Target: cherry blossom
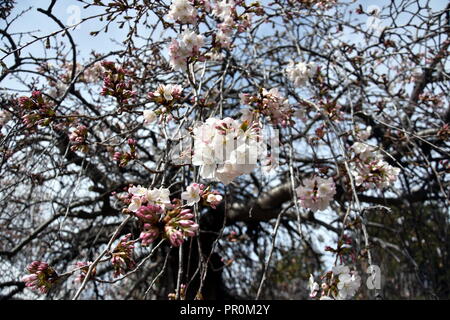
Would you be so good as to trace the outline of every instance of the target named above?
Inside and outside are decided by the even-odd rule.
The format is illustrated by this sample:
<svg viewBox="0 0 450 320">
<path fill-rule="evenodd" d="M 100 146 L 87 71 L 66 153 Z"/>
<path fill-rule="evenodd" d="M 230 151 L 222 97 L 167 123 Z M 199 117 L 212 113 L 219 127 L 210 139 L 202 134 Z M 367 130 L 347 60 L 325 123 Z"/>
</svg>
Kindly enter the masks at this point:
<svg viewBox="0 0 450 320">
<path fill-rule="evenodd" d="M 218 204 L 222 201 L 223 198 L 222 195 L 218 194 L 210 193 L 207 197 L 206 201 L 207 201 L 212 208 L 216 208 Z"/>
<path fill-rule="evenodd" d="M 194 217 L 190 209 L 184 209 L 176 208 L 173 210 L 168 211 L 166 215 L 163 220 L 164 224 L 164 231 L 165 235 L 169 240 L 173 246 L 177 247 L 181 245 L 184 241 L 184 237 L 191 237 L 195 236 L 198 229 L 200 226 L 191 219 Z"/>
<path fill-rule="evenodd" d="M 173 0 L 170 6 L 170 10 L 167 16 L 170 19 L 178 22 L 184 24 L 195 24 L 197 20 L 197 11 L 190 0 Z"/>
<path fill-rule="evenodd" d="M 169 84 L 169 85 L 160 84 L 158 87 L 155 91 L 148 94 L 149 98 L 158 103 L 163 104 L 170 102 L 173 100 L 178 99 L 181 97 L 181 92 L 182 94 L 183 88 L 179 85 L 173 85 Z"/>
<path fill-rule="evenodd" d="M 339 275 L 339 281 L 337 285 L 338 290 L 338 299 L 344 300 L 352 297 L 355 295 L 361 284 L 361 279 L 359 275 L 358 276 L 356 272 L 351 273 L 353 274 L 347 273 L 343 273 Z"/>
<path fill-rule="evenodd" d="M 320 289 L 319 284 L 316 282 L 315 281 L 313 276 L 311 273 L 309 280 L 308 287 L 310 291 L 310 297 L 315 297 Z"/>
<path fill-rule="evenodd" d="M 286 98 L 281 94 L 277 88 L 273 88 L 269 90 L 262 88 L 259 95 L 252 95 L 245 93 L 240 94 L 241 104 L 251 106 L 250 110 L 245 108 L 242 112 L 243 119 L 253 120 L 257 120 L 259 115 L 261 114 L 265 116 L 274 124 L 278 124 L 286 126 L 292 123 L 291 118 L 295 110 L 291 106 Z"/>
<path fill-rule="evenodd" d="M 182 199 L 186 201 L 188 206 L 191 206 L 196 203 L 200 201 L 201 198 L 200 195 L 202 191 L 199 185 L 195 183 L 192 184 L 186 188 L 186 191 L 182 192 L 181 196 L 181 200 Z"/>
<path fill-rule="evenodd" d="M 368 189 L 373 188 L 377 188 L 381 189 L 386 188 L 394 184 L 400 171 L 400 169 L 391 165 L 385 161 L 383 159 L 382 155 L 378 152 L 376 148 L 365 143 L 355 142 L 352 146 L 352 150 L 354 151 L 355 155 L 350 165 L 351 173 L 355 179 L 355 185 Z"/>
<path fill-rule="evenodd" d="M 286 73 L 289 80 L 292 81 L 295 87 L 300 87 L 305 84 L 307 80 L 315 75 L 318 71 L 318 67 L 313 63 L 298 62 L 298 63 L 291 61 L 286 69 Z"/>
<path fill-rule="evenodd" d="M 192 161 L 194 165 L 200 166 L 200 174 L 203 178 L 215 180 L 228 184 L 240 175 L 249 173 L 256 167 L 258 155 L 262 151 L 261 140 L 257 128 L 244 121 L 243 123 L 231 118 L 226 118 L 222 120 L 215 118 L 209 118 L 201 125 L 194 129 L 194 153 Z"/>
<path fill-rule="evenodd" d="M 186 71 L 187 66 L 187 59 L 191 57 L 199 57 L 200 53 L 200 49 L 204 44 L 204 37 L 190 30 L 186 30 L 180 35 L 180 39 L 173 39 L 169 47 L 170 64 L 174 70 Z"/>
<path fill-rule="evenodd" d="M 144 120 L 144 124 L 150 124 L 156 121 L 157 119 L 157 114 L 152 110 L 144 110 L 143 113 Z"/>
<path fill-rule="evenodd" d="M 335 185 L 332 178 L 325 179 L 318 177 L 314 177 L 312 178 L 303 180 L 303 186 L 299 186 L 296 190 L 301 206 L 305 208 L 311 209 L 313 212 L 325 210 L 333 199 L 334 195 L 336 194 Z"/>
</svg>

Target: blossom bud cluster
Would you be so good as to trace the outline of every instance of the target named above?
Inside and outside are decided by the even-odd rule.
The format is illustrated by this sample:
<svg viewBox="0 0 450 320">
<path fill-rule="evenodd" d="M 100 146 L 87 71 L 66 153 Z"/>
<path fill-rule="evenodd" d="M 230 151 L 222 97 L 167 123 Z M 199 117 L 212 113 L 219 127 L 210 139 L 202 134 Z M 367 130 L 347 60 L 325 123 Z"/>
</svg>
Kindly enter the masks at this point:
<svg viewBox="0 0 450 320">
<path fill-rule="evenodd" d="M 49 290 L 55 283 L 58 279 L 58 275 L 54 269 L 48 265 L 48 263 L 40 261 L 34 261 L 28 265 L 27 269 L 30 274 L 22 278 L 22 281 L 25 282 L 25 286 L 30 288 L 34 290 L 38 290 L 42 293 L 47 293 Z"/>
<path fill-rule="evenodd" d="M 319 298 L 319 293 L 321 291 L 320 300 L 344 300 L 353 298 L 361 285 L 361 278 L 356 271 L 350 271 L 350 267 L 343 265 L 337 265 L 332 268 L 332 271 L 327 272 L 322 278 L 322 283 L 320 287 L 311 274 L 310 277 L 308 286 L 310 291 L 310 297 L 315 298 Z"/>
<path fill-rule="evenodd" d="M 130 240 L 132 234 L 128 234 L 121 238 L 119 242 L 115 248 L 112 252 L 111 262 L 113 266 L 114 270 L 114 277 L 116 277 L 127 272 L 127 270 L 130 270 L 134 268 L 136 264 L 133 257 L 134 251 L 134 241 Z"/>
<path fill-rule="evenodd" d="M 115 66 L 114 62 L 107 61 L 103 61 L 102 65 L 105 71 L 103 75 L 103 87 L 100 95 L 107 96 L 112 96 L 116 98 L 120 105 L 127 104 L 129 99 L 136 96 L 136 92 L 132 90 L 132 81 L 125 81 L 125 76 L 130 74 L 130 72 L 120 67 Z"/>
<path fill-rule="evenodd" d="M 18 100 L 19 106 L 22 110 L 24 114 L 22 117 L 22 119 L 27 128 L 31 128 L 37 125 L 46 126 L 50 124 L 56 114 L 52 108 L 52 104 L 48 101 L 46 101 L 40 91 L 35 90 L 32 93 L 31 97 L 20 97 Z"/>
<path fill-rule="evenodd" d="M 184 237 L 191 237 L 195 236 L 199 226 L 192 220 L 194 216 L 190 209 L 183 209 L 177 206 L 172 209 L 167 211 L 164 218 L 162 219 L 164 226 L 164 236 L 169 239 L 172 245 L 176 247 L 180 246 L 184 241 Z"/>
<path fill-rule="evenodd" d="M 76 265 L 80 272 L 76 279 L 74 280 L 77 282 L 82 283 L 86 277 L 86 275 L 88 272 L 89 268 L 92 263 L 91 261 L 87 262 L 77 262 Z M 89 279 L 90 280 L 94 278 L 96 274 L 96 268 L 93 268 L 93 269 L 90 274 Z"/>
<path fill-rule="evenodd" d="M 86 140 L 88 133 L 88 128 L 84 125 L 80 125 L 70 134 L 69 139 L 72 144 L 71 149 L 73 151 L 82 150 L 80 151 L 85 152 L 88 150 L 88 146 L 86 142 Z"/>
<path fill-rule="evenodd" d="M 129 152 L 115 152 L 113 158 L 118 164 L 121 168 L 122 167 L 126 166 L 131 160 L 137 159 L 136 140 L 130 138 L 130 139 L 127 140 L 130 150 Z"/>
<path fill-rule="evenodd" d="M 193 237 L 198 229 L 198 225 L 192 220 L 193 215 L 190 209 L 183 209 L 180 203 L 177 202 L 171 203 L 169 196 L 169 190 L 164 188 L 154 189 L 149 189 L 140 186 L 129 188 L 128 192 L 131 199 L 127 210 L 133 212 L 142 224 L 142 230 L 140 235 L 141 245 L 146 246 L 155 241 L 160 236 L 169 240 L 173 246 L 178 246 L 183 242 L 185 237 Z"/>
</svg>

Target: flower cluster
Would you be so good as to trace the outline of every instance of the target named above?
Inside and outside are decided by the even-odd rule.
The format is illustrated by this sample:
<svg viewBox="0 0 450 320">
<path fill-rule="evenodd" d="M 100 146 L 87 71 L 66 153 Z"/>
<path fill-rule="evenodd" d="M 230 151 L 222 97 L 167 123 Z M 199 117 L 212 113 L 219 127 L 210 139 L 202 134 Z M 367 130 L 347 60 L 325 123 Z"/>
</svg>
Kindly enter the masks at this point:
<svg viewBox="0 0 450 320">
<path fill-rule="evenodd" d="M 355 181 L 356 186 L 366 189 L 376 188 L 383 189 L 388 187 L 394 184 L 401 169 L 392 166 L 381 158 L 382 156 L 376 147 L 367 144 L 363 142 L 355 142 L 351 148 L 354 151 L 355 155 L 350 165 L 350 169 Z"/>
<path fill-rule="evenodd" d="M 122 167 L 126 166 L 130 161 L 136 159 L 137 157 L 136 144 L 136 140 L 130 138 L 127 142 L 130 148 L 130 152 L 115 152 L 113 158 L 117 163 L 118 161 L 119 166 Z"/>
<path fill-rule="evenodd" d="M 247 121 L 242 122 L 231 118 L 226 118 L 222 120 L 215 118 L 209 118 L 204 123 L 193 130 L 194 136 L 194 146 L 192 163 L 197 166 L 201 166 L 200 170 L 200 174 L 203 178 L 216 180 L 228 184 L 237 177 L 241 175 L 250 173 L 256 166 L 259 154 L 265 150 L 259 132 L 259 128 Z"/>
<path fill-rule="evenodd" d="M 319 107 L 323 115 L 326 115 L 329 119 L 330 120 L 335 121 L 339 121 L 343 119 L 343 114 L 341 110 L 342 109 L 341 105 L 340 105 L 335 101 L 333 101 L 323 100 L 318 103 L 318 107 Z"/>
<path fill-rule="evenodd" d="M 159 206 L 164 209 L 168 205 L 171 203 L 169 196 L 171 192 L 165 188 L 153 189 L 149 189 L 139 186 L 129 188 L 128 192 L 131 199 L 129 206 L 128 205 L 128 210 L 133 212 L 137 212 L 142 205 L 150 204 Z"/>
<path fill-rule="evenodd" d="M 35 261 L 28 265 L 27 269 L 30 274 L 25 276 L 21 279 L 25 283 L 26 287 L 28 287 L 34 290 L 38 290 L 42 293 L 47 293 L 49 290 L 58 279 L 58 275 L 54 269 L 48 265 L 48 263 L 40 261 Z"/>
<path fill-rule="evenodd" d="M 315 63 L 309 62 L 311 63 L 300 62 L 296 63 L 291 61 L 286 69 L 286 73 L 289 80 L 292 81 L 295 87 L 300 87 L 306 83 L 306 81 L 316 75 L 318 71 L 318 67 Z"/>
<path fill-rule="evenodd" d="M 160 122 L 164 115 L 166 115 L 166 119 L 169 120 L 172 118 L 170 112 L 173 108 L 176 103 L 182 102 L 183 98 L 182 94 L 183 88 L 179 85 L 171 85 L 173 84 L 166 85 L 160 84 L 157 89 L 153 92 L 148 93 L 148 96 L 151 101 L 163 107 L 156 110 L 144 110 L 143 114 L 144 118 L 144 124 L 149 124 L 155 122 L 160 115 Z"/>
<path fill-rule="evenodd" d="M 134 251 L 134 241 L 130 241 L 132 234 L 128 234 L 121 238 L 118 244 L 112 252 L 111 262 L 113 266 L 114 270 L 114 278 L 122 274 L 125 274 L 127 270 L 132 270 L 136 264 L 133 257 Z"/>
<path fill-rule="evenodd" d="M 190 209 L 183 209 L 179 207 L 176 207 L 171 210 L 167 211 L 164 218 L 162 220 L 164 224 L 164 233 L 166 238 L 168 238 L 172 245 L 176 247 L 180 246 L 183 242 L 185 237 L 191 237 L 195 236 L 198 229 L 199 225 L 192 220 L 194 216 Z"/>
<path fill-rule="evenodd" d="M 312 178 L 303 180 L 303 186 L 299 186 L 296 190 L 299 201 L 302 207 L 310 209 L 314 212 L 319 211 L 325 210 L 333 199 L 334 195 L 336 194 L 335 185 L 332 178 L 325 179 L 318 177 L 314 177 Z"/>
<path fill-rule="evenodd" d="M 82 150 L 80 151 L 85 152 L 88 150 L 88 146 L 86 142 L 88 131 L 87 127 L 83 125 L 80 125 L 70 134 L 69 139 L 72 144 L 71 149 L 73 151 Z"/>
<path fill-rule="evenodd" d="M 240 94 L 241 104 L 253 107 L 250 109 L 243 110 L 243 119 L 247 119 L 250 121 L 257 119 L 259 115 L 265 115 L 274 125 L 279 124 L 284 127 L 291 124 L 291 118 L 294 112 L 294 111 L 287 99 L 280 94 L 277 88 L 273 88 L 268 91 L 264 88 L 260 90 L 260 95 L 251 95 L 246 93 Z"/>
<path fill-rule="evenodd" d="M 206 187 L 202 184 L 193 183 L 187 187 L 185 191 L 181 193 L 181 199 L 186 201 L 188 206 L 191 206 L 201 201 L 202 199 L 202 204 L 209 206 L 215 209 L 217 205 L 221 202 L 223 198 L 218 191 L 209 191 L 209 187 L 205 188 Z"/>
<path fill-rule="evenodd" d="M 185 30 L 180 36 L 180 40 L 173 39 L 169 47 L 170 64 L 173 69 L 178 70 L 185 71 L 187 67 L 188 60 L 191 59 L 192 61 L 196 59 L 201 60 L 205 57 L 200 56 L 200 49 L 204 44 L 204 37 L 190 30 Z"/>
<path fill-rule="evenodd" d="M 149 99 L 154 102 L 158 104 L 167 106 L 168 105 L 172 105 L 176 102 L 182 99 L 182 94 L 183 88 L 179 85 L 164 85 L 162 84 L 158 86 L 158 87 L 154 92 L 150 92 L 148 95 Z"/>
<path fill-rule="evenodd" d="M 107 61 L 103 61 L 102 65 L 105 70 L 103 77 L 103 81 L 104 81 L 102 90 L 100 95 L 107 96 L 112 96 L 116 98 L 120 105 L 128 104 L 128 100 L 136 96 L 136 92 L 132 90 L 132 82 L 125 80 L 126 75 L 129 75 L 131 73 L 120 67 L 119 68 L 115 66 L 114 62 Z"/>
<path fill-rule="evenodd" d="M 315 281 L 313 276 L 310 275 L 308 286 L 310 290 L 310 297 L 314 298 L 318 297 L 318 292 L 322 289 L 320 300 L 341 300 L 350 299 L 355 295 L 361 284 L 361 278 L 356 271 L 350 271 L 350 267 L 343 265 L 337 265 L 332 268 L 332 271 L 328 272 L 321 278 L 322 282 L 321 286 Z"/>
<path fill-rule="evenodd" d="M 235 22 L 234 17 L 236 14 L 235 4 L 233 0 L 223 0 L 217 2 L 212 12 L 215 17 L 218 18 L 221 22 L 218 26 L 218 30 L 215 36 L 215 42 L 219 47 L 224 48 L 229 48 L 231 45 L 231 36 Z"/>
<path fill-rule="evenodd" d="M 192 4 L 193 1 L 185 0 L 173 0 L 170 6 L 170 10 L 167 16 L 170 19 L 182 24 L 195 24 L 197 21 L 197 12 L 196 8 Z"/>
<path fill-rule="evenodd" d="M 89 269 L 89 267 L 92 262 L 77 262 L 76 265 L 80 272 L 75 281 L 81 283 L 83 282 Z M 96 273 L 96 268 L 93 268 L 93 269 L 89 277 L 89 280 L 93 279 L 95 277 Z"/>
<path fill-rule="evenodd" d="M 147 204 L 139 208 L 135 214 L 138 219 L 143 223 L 143 229 L 140 235 L 140 238 L 142 246 L 147 246 L 153 242 L 159 237 L 160 233 L 159 222 L 161 217 L 163 213 L 161 206 L 151 204 Z"/>
<path fill-rule="evenodd" d="M 140 235 L 141 245 L 146 246 L 155 241 L 160 236 L 169 239 L 173 246 L 178 246 L 184 241 L 184 237 L 190 237 L 194 236 L 198 228 L 198 224 L 194 223 L 192 219 L 193 215 L 190 209 L 183 209 L 180 202 L 171 203 L 169 196 L 170 194 L 169 190 L 164 188 L 154 189 L 149 189 L 139 186 L 129 188 L 128 192 L 131 199 L 127 210 L 133 212 L 142 224 L 142 230 Z"/>
<path fill-rule="evenodd" d="M 52 108 L 52 104 L 44 98 L 41 91 L 34 90 L 32 93 L 31 97 L 20 97 L 18 100 L 19 106 L 25 114 L 21 117 L 27 128 L 31 128 L 36 125 L 47 126 L 52 122 L 54 117 L 56 113 Z"/>
<path fill-rule="evenodd" d="M 252 4 L 248 9 L 247 7 L 245 12 L 240 15 L 237 14 L 236 6 L 236 2 L 232 0 L 222 0 L 216 2 L 212 11 L 213 16 L 221 22 L 218 25 L 218 31 L 214 35 L 214 43 L 217 47 L 222 48 L 231 48 L 231 41 L 233 30 L 236 29 L 240 32 L 243 32 L 249 28 L 250 28 L 251 24 L 252 17 L 250 8 L 253 6 L 257 6 L 257 4 Z M 238 3 L 242 4 L 241 2 Z"/>
</svg>

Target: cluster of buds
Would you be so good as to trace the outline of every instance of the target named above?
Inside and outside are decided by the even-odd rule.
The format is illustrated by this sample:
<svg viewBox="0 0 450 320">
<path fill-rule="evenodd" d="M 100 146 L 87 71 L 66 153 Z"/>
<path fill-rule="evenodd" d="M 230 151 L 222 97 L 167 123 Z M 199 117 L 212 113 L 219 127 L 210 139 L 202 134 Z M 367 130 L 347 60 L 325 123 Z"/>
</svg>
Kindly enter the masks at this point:
<svg viewBox="0 0 450 320">
<path fill-rule="evenodd" d="M 40 261 L 35 261 L 28 265 L 27 269 L 30 274 L 22 278 L 22 281 L 25 282 L 26 287 L 28 287 L 34 290 L 38 290 L 45 295 L 49 290 L 58 279 L 58 275 L 54 269 L 48 265 L 48 263 Z"/>
<path fill-rule="evenodd" d="M 156 240 L 160 235 L 164 238 L 168 239 L 173 246 L 178 247 L 183 243 L 185 237 L 194 237 L 199 226 L 192 219 L 194 216 L 190 209 L 183 209 L 179 206 L 174 206 L 165 211 L 159 206 L 155 205 L 147 205 L 141 207 L 135 214 L 143 224 L 142 231 L 140 235 L 140 238 L 142 246 L 147 246 Z"/>
<path fill-rule="evenodd" d="M 142 231 L 140 235 L 140 238 L 142 246 L 147 246 L 156 240 L 159 236 L 161 232 L 161 227 L 159 222 L 163 213 L 162 207 L 158 205 L 149 204 L 141 206 L 135 214 L 135 215 L 143 224 Z"/>
<path fill-rule="evenodd" d="M 355 270 L 351 271 L 349 267 L 344 265 L 338 265 L 331 268 L 333 269 L 321 277 L 322 283 L 321 285 L 314 281 L 314 277 L 310 275 L 309 283 L 310 295 L 311 298 L 319 298 L 319 293 L 321 290 L 320 300 L 343 300 L 352 298 L 355 295 L 361 284 L 361 278 Z"/>
<path fill-rule="evenodd" d="M 190 209 L 182 209 L 181 200 L 175 199 L 171 202 L 169 197 L 170 191 L 164 188 L 154 189 L 148 189 L 140 186 L 134 187 L 133 186 L 128 189 L 128 196 L 122 198 L 124 203 L 128 204 L 128 208 L 123 211 L 135 215 L 142 224 L 140 238 L 142 246 L 147 246 L 156 240 L 160 236 L 170 241 L 173 246 L 178 246 L 183 242 L 185 237 L 194 237 L 199 226 L 192 220 L 194 216 Z"/>
<path fill-rule="evenodd" d="M 80 272 L 75 281 L 81 283 L 83 282 L 89 269 L 90 265 L 93 262 L 77 262 L 76 265 Z M 88 280 L 90 280 L 94 278 L 96 274 L 96 268 L 94 268 L 91 272 L 91 273 Z"/>
<path fill-rule="evenodd" d="M 22 110 L 24 114 L 22 117 L 23 121 L 27 127 L 27 128 L 31 128 L 37 125 L 48 126 L 52 122 L 54 117 L 56 113 L 52 108 L 52 104 L 48 101 L 45 100 L 41 92 L 36 90 L 37 91 L 33 91 L 31 97 L 20 97 L 18 100 L 19 106 Z"/>
<path fill-rule="evenodd" d="M 130 148 L 130 152 L 115 152 L 113 158 L 118 164 L 121 168 L 125 166 L 132 160 L 136 159 L 137 157 L 136 144 L 136 140 L 130 138 L 127 142 Z"/>
<path fill-rule="evenodd" d="M 342 120 L 343 118 L 343 114 L 341 110 L 341 106 L 335 101 L 319 101 L 318 105 L 321 111 L 327 116 L 329 120 L 336 121 Z"/>
<path fill-rule="evenodd" d="M 205 187 L 205 185 L 196 183 L 193 183 L 187 187 L 185 191 L 181 193 L 181 199 L 186 201 L 188 206 L 191 206 L 201 201 L 202 206 L 209 206 L 214 209 L 216 209 L 216 206 L 219 205 L 223 198 L 219 191 L 213 190 L 210 191 L 210 187 Z"/>
<path fill-rule="evenodd" d="M 199 225 L 192 220 L 194 216 L 190 209 L 183 209 L 177 206 L 172 209 L 167 211 L 162 221 L 164 225 L 164 235 L 171 243 L 175 247 L 180 246 L 183 242 L 185 237 L 191 237 L 195 236 L 198 229 Z"/>
<path fill-rule="evenodd" d="M 247 120 L 250 122 L 258 118 L 259 115 L 263 115 L 269 118 L 269 120 L 275 125 L 279 124 L 284 127 L 292 124 L 291 118 L 294 112 L 294 111 L 287 99 L 280 94 L 277 88 L 273 88 L 268 91 L 262 87 L 258 95 L 240 94 L 241 102 L 242 104 L 252 106 L 251 110 L 243 110 L 243 119 Z"/>
<path fill-rule="evenodd" d="M 118 69 L 113 62 L 107 61 L 103 61 L 102 65 L 105 70 L 103 77 L 103 81 L 104 81 L 102 90 L 100 95 L 107 96 L 111 96 L 115 97 L 121 106 L 128 103 L 128 100 L 136 96 L 136 92 L 132 90 L 132 81 L 126 81 L 125 77 L 131 73 L 120 67 Z"/>
<path fill-rule="evenodd" d="M 329 246 L 326 246 L 324 250 L 330 252 L 331 252 L 336 255 L 339 259 L 340 263 L 343 264 L 345 260 L 349 260 L 351 262 L 355 262 L 356 260 L 355 251 L 353 247 L 352 246 L 352 242 L 353 242 L 352 238 L 345 234 L 344 234 L 341 239 L 338 240 L 336 249 Z"/>
<path fill-rule="evenodd" d="M 82 150 L 80 151 L 85 152 L 88 150 L 88 146 L 86 142 L 86 140 L 88 133 L 88 128 L 84 125 L 80 125 L 70 134 L 69 139 L 72 143 L 71 150 L 73 151 Z"/>
<path fill-rule="evenodd" d="M 118 244 L 113 251 L 112 254 L 111 262 L 113 266 L 114 270 L 114 278 L 122 274 L 125 274 L 127 270 L 132 270 L 136 264 L 133 257 L 134 249 L 134 241 L 130 240 L 132 234 L 128 234 L 121 238 Z"/>
<path fill-rule="evenodd" d="M 182 94 L 183 88 L 179 85 L 164 85 L 160 84 L 157 89 L 153 92 L 147 93 L 150 100 L 160 105 L 163 105 L 167 107 L 171 107 L 182 99 Z"/>
</svg>

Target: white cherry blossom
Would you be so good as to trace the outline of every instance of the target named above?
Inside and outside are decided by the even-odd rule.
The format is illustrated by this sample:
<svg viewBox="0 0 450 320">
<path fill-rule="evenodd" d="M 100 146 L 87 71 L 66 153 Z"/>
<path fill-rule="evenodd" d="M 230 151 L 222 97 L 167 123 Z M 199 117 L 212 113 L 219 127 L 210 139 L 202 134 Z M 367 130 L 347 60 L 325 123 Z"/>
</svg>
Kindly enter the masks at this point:
<svg viewBox="0 0 450 320">
<path fill-rule="evenodd" d="M 332 178 L 325 179 L 318 177 L 314 177 L 310 179 L 305 179 L 303 182 L 304 186 L 300 186 L 296 189 L 299 200 L 302 207 L 311 209 L 313 212 L 325 210 L 328 207 L 334 196 L 336 192 L 335 189 L 335 185 Z"/>
<path fill-rule="evenodd" d="M 182 199 L 186 201 L 188 206 L 191 206 L 200 201 L 201 197 L 200 196 L 201 190 L 199 185 L 194 183 L 194 184 L 189 185 L 186 189 L 186 191 L 182 192 L 181 196 L 181 200 Z"/>
</svg>

